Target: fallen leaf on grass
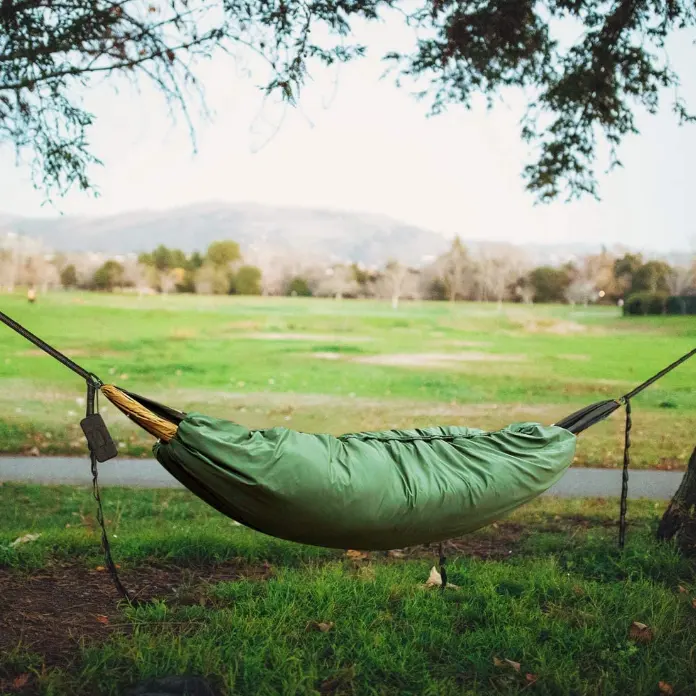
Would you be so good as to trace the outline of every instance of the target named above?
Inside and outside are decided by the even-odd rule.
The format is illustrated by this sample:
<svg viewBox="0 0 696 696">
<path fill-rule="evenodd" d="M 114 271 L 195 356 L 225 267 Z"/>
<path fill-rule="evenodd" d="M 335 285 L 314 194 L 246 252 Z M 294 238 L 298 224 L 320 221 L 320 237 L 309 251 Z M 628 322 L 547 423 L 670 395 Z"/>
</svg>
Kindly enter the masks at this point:
<svg viewBox="0 0 696 696">
<path fill-rule="evenodd" d="M 442 577 L 440 573 L 434 565 L 431 569 L 430 574 L 428 580 L 424 583 L 425 587 L 442 587 Z M 458 589 L 457 585 L 451 583 L 447 583 L 447 588 Z"/>
<path fill-rule="evenodd" d="M 527 673 L 525 676 L 526 681 L 530 684 L 535 684 L 538 679 L 538 675 L 530 673 Z"/>
<path fill-rule="evenodd" d="M 319 622 L 313 621 L 308 623 L 306 630 L 312 630 L 319 631 L 325 633 L 329 632 L 334 626 L 334 622 Z"/>
<path fill-rule="evenodd" d="M 520 663 L 504 658 L 502 660 L 494 656 L 493 660 L 495 667 L 509 667 L 513 668 L 517 672 L 519 672 L 521 667 Z"/>
<path fill-rule="evenodd" d="M 18 676 L 13 680 L 12 684 L 12 688 L 17 690 L 21 689 L 28 683 L 30 675 L 27 672 Z"/>
<path fill-rule="evenodd" d="M 629 637 L 639 642 L 650 642 L 653 637 L 653 632 L 646 624 L 639 622 L 633 622 L 629 632 Z"/>
<path fill-rule="evenodd" d="M 687 593 L 687 589 L 684 586 L 680 585 L 678 587 L 678 592 L 681 593 Z"/>
<path fill-rule="evenodd" d="M 672 686 L 668 683 L 663 681 L 659 681 L 658 684 L 659 692 L 668 696 L 674 694 L 674 690 Z"/>
<path fill-rule="evenodd" d="M 103 615 L 96 615 L 96 620 L 100 623 L 107 625 L 109 624 L 109 620 L 107 616 Z"/>
<path fill-rule="evenodd" d="M 105 571 L 105 567 L 103 566 L 97 566 L 95 569 L 95 571 L 99 571 L 100 572 Z"/>
<path fill-rule="evenodd" d="M 694 609 L 696 609 L 696 598 L 693 598 L 691 604 Z"/>
<path fill-rule="evenodd" d="M 32 542 L 38 539 L 41 535 L 39 532 L 34 534 L 27 534 L 14 540 L 10 545 L 10 547 L 15 547 L 21 544 Z"/>
<path fill-rule="evenodd" d="M 354 550 L 348 550 L 345 555 L 352 560 L 356 561 L 368 559 L 368 554 L 360 551 Z"/>
<path fill-rule="evenodd" d="M 573 591 L 576 596 L 583 596 L 585 593 L 583 588 L 578 585 L 573 586 Z"/>
</svg>

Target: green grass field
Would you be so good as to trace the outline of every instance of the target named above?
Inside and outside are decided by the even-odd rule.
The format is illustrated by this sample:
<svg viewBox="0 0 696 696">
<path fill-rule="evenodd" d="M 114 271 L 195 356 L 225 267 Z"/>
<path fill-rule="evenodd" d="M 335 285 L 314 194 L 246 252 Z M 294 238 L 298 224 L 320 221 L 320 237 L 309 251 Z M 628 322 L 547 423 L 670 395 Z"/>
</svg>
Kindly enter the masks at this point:
<svg viewBox="0 0 696 696">
<path fill-rule="evenodd" d="M 536 500 L 504 522 L 448 544 L 449 580 L 459 588 L 442 591 L 423 586 L 435 561 L 435 550 L 420 547 L 389 554 L 373 553 L 358 557 L 274 540 L 236 525 L 185 492 L 108 489 L 104 505 L 115 556 L 124 582 L 142 603 L 136 607 L 118 606 L 108 575 L 103 570 L 90 492 L 81 489 L 3 485 L 0 496 L 0 692 L 85 695 L 120 694 L 140 679 L 176 674 L 206 676 L 221 694 L 371 694 L 552 694 L 653 695 L 664 681 L 679 695 L 696 694 L 696 580 L 693 564 L 653 540 L 655 525 L 664 505 L 643 501 L 631 503 L 627 548 L 622 556 L 616 548 L 617 501 Z M 34 541 L 11 547 L 11 540 L 31 532 L 42 535 Z M 648 626 L 636 631 L 633 621 Z"/>
<path fill-rule="evenodd" d="M 238 421 L 251 427 L 286 426 L 301 430 L 332 433 L 441 424 L 456 424 L 493 429 L 521 419 L 551 423 L 575 409 L 599 399 L 619 396 L 695 346 L 696 322 L 691 318 L 622 318 L 617 308 L 507 305 L 500 312 L 495 305 L 464 303 L 412 303 L 394 311 L 385 302 L 180 296 L 138 298 L 134 296 L 60 293 L 43 297 L 31 307 L 21 295 L 0 297 L 2 309 L 104 379 L 185 410 L 197 410 Z M 4 453 L 84 454 L 85 444 L 78 424 L 83 412 L 83 386 L 78 378 L 4 327 L 0 327 L 0 450 Z M 688 363 L 643 394 L 635 403 L 633 466 L 680 468 L 693 447 L 696 428 L 696 360 Z M 623 418 L 617 415 L 581 436 L 576 465 L 617 467 L 621 461 Z M 152 440 L 108 405 L 103 411 L 124 456 L 150 456 Z"/>
<path fill-rule="evenodd" d="M 206 676 L 219 694 L 473 695 L 488 694 L 611 695 L 696 694 L 696 572 L 693 564 L 653 538 L 664 503 L 630 502 L 627 550 L 616 549 L 618 501 L 538 499 L 503 521 L 447 545 L 451 590 L 424 587 L 436 557 L 434 547 L 355 555 L 281 542 L 237 525 L 184 491 L 104 490 L 104 511 L 119 573 L 140 604 L 131 607 L 118 603 L 100 554 L 98 529 L 91 492 L 81 488 L 24 486 L 0 483 L 0 693 L 90 696 L 119 695 L 140 679 L 176 674 Z M 178 407 L 233 419 L 252 427 L 282 426 L 328 432 L 449 424 L 496 428 L 521 419 L 550 423 L 593 400 L 620 395 L 693 347 L 696 332 L 693 319 L 623 319 L 614 309 L 434 304 L 407 304 L 396 312 L 383 303 L 343 301 L 55 294 L 30 307 L 21 297 L 0 297 L 2 309 L 104 379 Z M 3 453 L 85 454 L 79 424 L 84 408 L 83 384 L 67 370 L 7 330 L 0 328 L 0 443 Z M 682 466 L 692 448 L 696 412 L 696 364 L 687 364 L 635 401 L 633 466 Z M 577 464 L 616 467 L 621 458 L 623 420 L 619 415 L 581 436 Z M 123 455 L 149 456 L 152 440 L 107 405 L 103 410 Z M 28 534 L 41 535 L 24 543 L 13 543 Z"/>
</svg>

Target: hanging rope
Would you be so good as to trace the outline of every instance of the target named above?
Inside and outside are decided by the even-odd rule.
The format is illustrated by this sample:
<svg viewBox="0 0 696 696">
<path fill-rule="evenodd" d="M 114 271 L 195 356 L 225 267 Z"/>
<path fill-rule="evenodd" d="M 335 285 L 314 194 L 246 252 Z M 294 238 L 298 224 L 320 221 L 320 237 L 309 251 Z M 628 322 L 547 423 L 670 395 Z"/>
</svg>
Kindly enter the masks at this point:
<svg viewBox="0 0 696 696">
<path fill-rule="evenodd" d="M 620 503 L 619 536 L 619 547 L 622 551 L 625 545 L 626 519 L 628 492 L 628 485 L 630 458 L 630 448 L 631 444 L 630 435 L 632 426 L 631 409 L 631 403 L 629 398 L 626 398 L 625 403 L 626 416 L 622 482 L 622 487 Z"/>
<path fill-rule="evenodd" d="M 441 577 L 441 590 L 445 590 L 448 584 L 446 564 L 447 559 L 444 554 L 443 542 L 440 542 L 438 547 L 439 563 L 439 570 Z"/>
<path fill-rule="evenodd" d="M 90 455 L 93 495 L 97 505 L 97 520 L 101 530 L 101 542 L 105 563 L 115 587 L 121 597 L 130 603 L 131 599 L 127 591 L 121 582 L 114 562 L 112 557 L 110 545 L 106 528 L 98 480 L 98 471 L 96 451 L 90 446 Z M 98 391 L 92 383 L 87 381 L 86 416 L 90 417 L 98 412 Z"/>
</svg>

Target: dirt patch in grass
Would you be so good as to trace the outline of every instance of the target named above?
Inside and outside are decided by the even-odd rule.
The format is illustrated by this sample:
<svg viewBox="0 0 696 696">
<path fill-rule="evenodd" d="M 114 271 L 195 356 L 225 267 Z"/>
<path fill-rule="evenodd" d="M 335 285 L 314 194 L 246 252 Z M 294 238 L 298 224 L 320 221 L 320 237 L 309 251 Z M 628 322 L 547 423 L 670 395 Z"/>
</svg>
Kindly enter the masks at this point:
<svg viewBox="0 0 696 696">
<path fill-rule="evenodd" d="M 182 327 L 175 329 L 169 333 L 169 338 L 172 340 L 192 340 L 198 336 L 198 332 L 193 329 Z"/>
<path fill-rule="evenodd" d="M 319 359 L 328 360 L 338 360 L 345 356 L 343 354 L 335 352 L 324 352 L 320 351 L 312 354 L 315 358 Z"/>
<path fill-rule="evenodd" d="M 449 345 L 461 348 L 486 348 L 491 346 L 493 344 L 491 342 L 481 341 L 452 340 L 451 341 L 447 341 L 447 345 Z"/>
<path fill-rule="evenodd" d="M 272 341 L 292 341 L 325 342 L 358 343 L 371 341 L 371 337 L 361 336 L 349 336 L 329 334 L 322 334 L 279 332 L 263 332 L 261 333 L 250 333 L 243 336 L 243 338 Z"/>
<path fill-rule="evenodd" d="M 485 531 L 459 538 L 443 542 L 443 550 L 446 556 L 456 557 L 462 556 L 486 560 L 502 560 L 511 556 L 521 543 L 532 531 L 530 526 L 512 522 L 500 522 L 487 527 Z M 433 544 L 398 550 L 396 554 L 389 552 L 397 557 L 401 555 L 410 558 L 426 558 L 431 557 L 437 561 L 438 544 Z"/>
<path fill-rule="evenodd" d="M 22 651 L 41 655 L 46 665 L 64 664 L 69 661 L 81 640 L 98 641 L 106 639 L 112 631 L 129 631 L 129 625 L 123 623 L 118 610 L 119 597 L 107 572 L 100 570 L 91 570 L 75 565 L 54 565 L 32 573 L 0 569 L 0 654 L 7 654 L 21 644 Z M 272 571 L 267 564 L 250 565 L 240 561 L 231 561 L 213 566 L 141 566 L 135 569 L 120 571 L 121 580 L 136 601 L 149 601 L 156 598 L 179 604 L 198 603 L 207 583 L 250 577 L 266 580 Z"/>
<path fill-rule="evenodd" d="M 542 333 L 560 335 L 575 335 L 588 333 L 590 327 L 576 322 L 565 320 L 541 319 L 528 319 L 517 323 L 520 328 L 526 333 L 537 334 Z"/>
<path fill-rule="evenodd" d="M 471 351 L 459 353 L 424 353 L 375 355 L 356 358 L 352 361 L 366 364 L 405 367 L 441 367 L 454 362 L 525 362 L 528 356 L 520 354 L 497 354 Z"/>
</svg>

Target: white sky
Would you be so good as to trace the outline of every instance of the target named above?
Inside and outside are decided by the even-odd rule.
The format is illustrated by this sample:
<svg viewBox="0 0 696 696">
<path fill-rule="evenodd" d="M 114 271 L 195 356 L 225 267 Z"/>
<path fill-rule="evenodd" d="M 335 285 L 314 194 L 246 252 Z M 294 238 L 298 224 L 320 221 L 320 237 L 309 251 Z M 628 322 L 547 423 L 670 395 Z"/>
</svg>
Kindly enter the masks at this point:
<svg viewBox="0 0 696 696">
<path fill-rule="evenodd" d="M 380 49 L 404 38 L 397 28 L 381 26 L 366 31 L 363 41 L 375 49 L 371 58 L 340 67 L 340 73 L 325 72 L 305 91 L 298 111 L 262 102 L 262 96 L 228 58 L 215 59 L 203 69 L 209 105 L 216 111 L 211 124 L 197 117 L 198 153 L 194 155 L 185 124 L 173 125 L 159 95 L 147 88 L 140 95 L 128 87 L 117 94 L 107 84 L 90 90 L 87 103 L 98 118 L 91 137 L 94 152 L 106 163 L 92 172 L 102 196 L 96 199 L 76 191 L 56 204 L 65 214 L 104 215 L 148 208 L 166 208 L 206 201 L 246 202 L 335 208 L 384 214 L 450 235 L 457 233 L 466 239 L 508 240 L 516 243 L 563 242 L 621 243 L 665 252 L 690 246 L 696 235 L 696 126 L 679 128 L 666 103 L 660 115 L 639 117 L 640 135 L 627 138 L 619 152 L 625 168 L 601 179 L 602 202 L 586 199 L 577 203 L 536 206 L 521 177 L 527 151 L 519 139 L 518 110 L 512 105 L 502 105 L 489 112 L 482 107 L 469 112 L 455 106 L 445 115 L 427 119 L 427 106 L 394 86 L 391 78 L 381 81 Z M 27 168 L 16 168 L 13 150 L 0 147 L 0 212 L 31 216 L 56 215 L 56 209 L 41 206 L 43 196 L 32 189 Z M 682 94 L 696 111 L 696 75 L 691 68 L 696 51 L 685 36 L 674 42 L 672 60 L 683 76 Z"/>
</svg>

